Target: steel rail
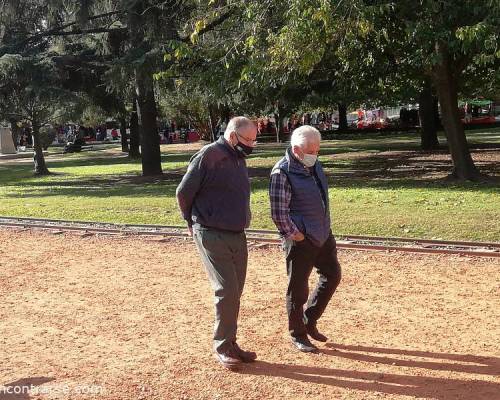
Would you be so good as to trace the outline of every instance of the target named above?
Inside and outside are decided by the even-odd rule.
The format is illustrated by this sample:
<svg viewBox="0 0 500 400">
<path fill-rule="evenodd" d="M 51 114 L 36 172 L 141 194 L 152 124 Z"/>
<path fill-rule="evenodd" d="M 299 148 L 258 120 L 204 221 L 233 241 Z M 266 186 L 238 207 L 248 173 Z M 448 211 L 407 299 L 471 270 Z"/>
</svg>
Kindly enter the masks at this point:
<svg viewBox="0 0 500 400">
<path fill-rule="evenodd" d="M 343 235 L 338 235 L 337 248 L 356 250 L 396 251 L 405 252 L 435 254 L 458 254 L 485 257 L 500 257 L 500 243 L 492 242 L 448 241 L 433 240 L 431 239 L 397 238 L 373 236 Z M 6 217 L 0 217 L 0 226 L 15 228 L 28 228 L 61 231 L 70 231 L 116 235 L 116 234 L 172 237 L 188 237 L 185 227 L 179 226 L 132 224 L 120 224 L 84 221 L 70 221 L 53 219 Z M 271 244 L 280 244 L 281 240 L 275 231 L 250 229 L 246 231 L 248 240 Z"/>
<path fill-rule="evenodd" d="M 336 237 L 348 241 L 367 241 L 374 242 L 378 241 L 389 242 L 399 242 L 411 244 L 419 243 L 440 246 L 445 246 L 449 245 L 454 246 L 488 247 L 500 249 L 500 242 L 485 242 L 463 241 L 455 241 L 431 239 L 391 237 L 352 235 L 337 234 Z M 44 222 L 60 224 L 83 225 L 87 226 L 91 225 L 104 227 L 109 226 L 124 228 L 142 228 L 162 230 L 167 229 L 173 229 L 184 230 L 185 226 L 168 225 L 134 224 L 129 224 L 98 222 L 78 220 L 65 220 L 22 217 L 4 217 L 0 216 L 0 220 L 21 222 L 22 221 L 34 221 L 39 223 Z M 278 235 L 277 231 L 253 229 L 246 229 L 247 234 Z"/>
</svg>

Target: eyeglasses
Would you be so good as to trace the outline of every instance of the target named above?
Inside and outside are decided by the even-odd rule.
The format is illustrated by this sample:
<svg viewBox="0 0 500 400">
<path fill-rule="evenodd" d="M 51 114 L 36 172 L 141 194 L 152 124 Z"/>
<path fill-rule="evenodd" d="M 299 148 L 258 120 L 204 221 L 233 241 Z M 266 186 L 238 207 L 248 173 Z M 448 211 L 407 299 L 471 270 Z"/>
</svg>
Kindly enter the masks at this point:
<svg viewBox="0 0 500 400">
<path fill-rule="evenodd" d="M 246 138 L 243 136 L 242 136 L 235 131 L 235 134 L 241 139 L 243 139 L 246 144 L 252 147 L 255 147 L 257 144 L 257 140 L 253 140 Z"/>
</svg>

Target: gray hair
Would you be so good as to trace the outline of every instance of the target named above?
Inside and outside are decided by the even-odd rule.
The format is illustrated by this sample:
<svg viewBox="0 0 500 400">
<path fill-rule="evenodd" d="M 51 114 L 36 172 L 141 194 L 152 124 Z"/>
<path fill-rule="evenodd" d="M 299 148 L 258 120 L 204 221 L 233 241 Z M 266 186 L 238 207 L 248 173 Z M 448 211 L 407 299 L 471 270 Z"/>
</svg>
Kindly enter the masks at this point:
<svg viewBox="0 0 500 400">
<path fill-rule="evenodd" d="M 291 144 L 292 148 L 295 146 L 302 148 L 312 139 L 316 139 L 321 142 L 321 135 L 319 131 L 315 128 L 309 125 L 303 125 L 293 131 L 291 138 Z"/>
<path fill-rule="evenodd" d="M 254 124 L 251 120 L 246 117 L 242 116 L 238 116 L 231 119 L 228 124 L 225 131 L 224 136 L 227 140 L 228 139 L 231 132 L 241 133 L 240 132 L 240 131 L 247 127 L 254 126 Z"/>
</svg>

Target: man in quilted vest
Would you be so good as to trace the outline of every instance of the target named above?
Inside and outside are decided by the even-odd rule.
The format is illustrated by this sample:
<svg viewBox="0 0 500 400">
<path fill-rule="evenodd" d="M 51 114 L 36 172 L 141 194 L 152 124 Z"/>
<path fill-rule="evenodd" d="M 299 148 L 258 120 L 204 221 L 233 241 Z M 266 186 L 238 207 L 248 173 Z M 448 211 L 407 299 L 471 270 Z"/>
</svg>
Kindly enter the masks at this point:
<svg viewBox="0 0 500 400">
<path fill-rule="evenodd" d="M 286 297 L 289 330 L 293 344 L 302 352 L 315 352 L 318 348 L 310 342 L 309 337 L 325 343 L 328 339 L 317 330 L 317 322 L 327 306 L 341 279 L 341 270 L 337 257 L 336 242 L 331 230 L 328 190 L 328 182 L 320 162 L 317 159 L 320 148 L 321 136 L 318 130 L 311 126 L 305 125 L 293 131 L 291 143 L 284 156 L 272 169 L 270 184 L 270 197 L 272 218 L 282 236 L 284 249 L 286 254 L 286 267 L 289 282 Z M 318 270 L 319 280 L 317 286 L 309 299 L 308 280 L 314 266 Z"/>
</svg>

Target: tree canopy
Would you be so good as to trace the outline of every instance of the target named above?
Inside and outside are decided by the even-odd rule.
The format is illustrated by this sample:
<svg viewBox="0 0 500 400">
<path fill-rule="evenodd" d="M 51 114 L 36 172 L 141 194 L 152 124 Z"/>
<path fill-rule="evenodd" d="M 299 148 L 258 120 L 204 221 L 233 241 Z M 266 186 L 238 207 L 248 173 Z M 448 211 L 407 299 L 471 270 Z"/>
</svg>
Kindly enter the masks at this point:
<svg viewBox="0 0 500 400">
<path fill-rule="evenodd" d="M 205 125 L 229 116 L 229 111 L 248 114 L 272 113 L 281 118 L 297 110 L 315 107 L 336 108 L 345 112 L 348 107 L 388 105 L 430 99 L 433 93 L 438 94 L 442 119 L 454 165 L 453 175 L 461 179 L 475 179 L 480 176 L 472 160 L 458 112 L 458 98 L 497 94 L 500 86 L 500 2 L 492 0 L 437 1 L 339 0 L 252 0 L 168 1 L 150 0 L 49 0 L 5 0 L 0 7 L 0 62 L 3 68 L 0 78 L 3 114 L 32 121 L 20 111 L 29 103 L 28 97 L 36 92 L 44 114 L 43 118 L 35 117 L 36 122 L 54 119 L 63 108 L 71 108 L 78 98 L 85 106 L 79 110 L 101 110 L 124 121 L 137 119 L 141 142 L 143 175 L 161 174 L 161 164 L 157 126 L 158 112 L 168 110 L 169 114 L 196 113 L 196 118 L 185 118 L 208 131 Z M 35 85 L 22 78 L 30 76 L 37 81 Z"/>
</svg>

